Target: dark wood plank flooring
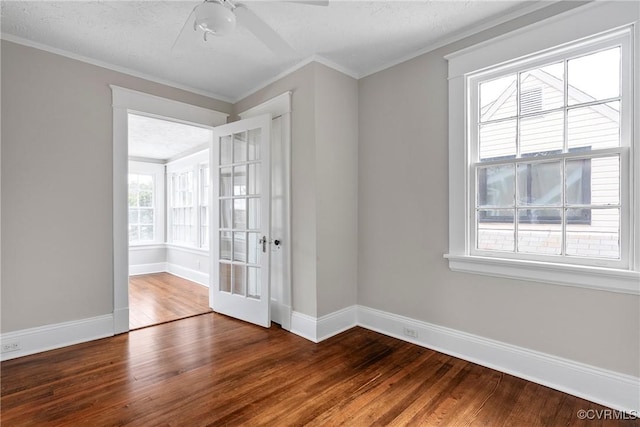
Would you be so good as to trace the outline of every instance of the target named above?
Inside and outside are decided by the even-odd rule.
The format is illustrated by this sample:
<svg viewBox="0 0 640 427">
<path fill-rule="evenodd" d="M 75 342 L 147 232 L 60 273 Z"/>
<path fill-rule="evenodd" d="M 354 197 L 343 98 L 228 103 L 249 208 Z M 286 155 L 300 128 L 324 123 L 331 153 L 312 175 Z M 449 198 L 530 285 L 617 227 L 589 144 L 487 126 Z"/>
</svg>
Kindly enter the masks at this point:
<svg viewBox="0 0 640 427">
<path fill-rule="evenodd" d="M 640 425 L 639 420 L 625 421 L 579 420 L 578 410 L 602 410 L 601 406 L 533 383 L 361 328 L 354 328 L 317 345 L 273 326 L 265 329 L 213 313 L 209 313 L 116 336 L 8 361 L 1 363 L 1 421 L 3 426 L 110 426 L 114 425 L 229 426 L 337 426 L 403 425 L 426 426 L 595 426 Z"/>
<path fill-rule="evenodd" d="M 129 277 L 129 304 L 130 312 L 129 329 L 136 329 L 205 313 L 211 311 L 209 307 L 208 288 L 204 286 L 168 273 L 155 273 Z"/>
</svg>

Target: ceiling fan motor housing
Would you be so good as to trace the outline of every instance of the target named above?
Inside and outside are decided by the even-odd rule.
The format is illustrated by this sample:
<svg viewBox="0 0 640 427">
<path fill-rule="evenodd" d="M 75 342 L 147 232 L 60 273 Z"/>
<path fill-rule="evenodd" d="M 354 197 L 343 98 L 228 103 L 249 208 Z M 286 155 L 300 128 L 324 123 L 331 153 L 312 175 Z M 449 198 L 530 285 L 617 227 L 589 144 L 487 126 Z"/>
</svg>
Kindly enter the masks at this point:
<svg viewBox="0 0 640 427">
<path fill-rule="evenodd" d="M 236 17 L 233 11 L 224 6 L 220 3 L 216 1 L 206 1 L 195 9 L 195 21 L 196 27 L 202 29 L 205 33 L 223 36 L 233 31 L 236 26 Z"/>
</svg>

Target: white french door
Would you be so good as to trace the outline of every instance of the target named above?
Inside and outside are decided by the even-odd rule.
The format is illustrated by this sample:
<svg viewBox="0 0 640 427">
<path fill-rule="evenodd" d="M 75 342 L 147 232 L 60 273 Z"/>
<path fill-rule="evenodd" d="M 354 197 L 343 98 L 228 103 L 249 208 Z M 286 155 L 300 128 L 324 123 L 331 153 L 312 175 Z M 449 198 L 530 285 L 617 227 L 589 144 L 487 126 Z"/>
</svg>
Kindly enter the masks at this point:
<svg viewBox="0 0 640 427">
<path fill-rule="evenodd" d="M 271 190 L 270 149 L 271 119 L 270 114 L 219 126 L 213 129 L 214 134 L 211 150 L 211 171 L 212 183 L 210 192 L 212 204 L 211 215 L 211 243 L 210 296 L 211 306 L 214 311 L 266 327 L 270 326 L 270 215 Z"/>
</svg>

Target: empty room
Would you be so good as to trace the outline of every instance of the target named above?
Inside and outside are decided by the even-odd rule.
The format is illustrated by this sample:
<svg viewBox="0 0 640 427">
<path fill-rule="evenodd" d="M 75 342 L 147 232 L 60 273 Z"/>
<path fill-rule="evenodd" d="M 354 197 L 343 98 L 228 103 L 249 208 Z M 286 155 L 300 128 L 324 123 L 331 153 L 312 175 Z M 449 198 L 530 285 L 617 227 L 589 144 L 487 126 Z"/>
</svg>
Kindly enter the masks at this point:
<svg viewBox="0 0 640 427">
<path fill-rule="evenodd" d="M 640 425 L 640 3 L 632 1 L 203 1 L 1 1 L 0 294 L 0 422 L 4 425 L 241 425 L 592 426 Z"/>
</svg>

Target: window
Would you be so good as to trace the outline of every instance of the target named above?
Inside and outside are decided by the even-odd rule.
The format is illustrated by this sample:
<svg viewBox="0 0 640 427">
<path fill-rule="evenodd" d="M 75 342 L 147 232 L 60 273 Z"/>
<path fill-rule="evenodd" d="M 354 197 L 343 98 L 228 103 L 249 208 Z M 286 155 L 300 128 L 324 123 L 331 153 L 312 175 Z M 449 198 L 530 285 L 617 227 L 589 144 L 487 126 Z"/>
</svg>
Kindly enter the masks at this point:
<svg viewBox="0 0 640 427">
<path fill-rule="evenodd" d="M 130 244 L 151 242 L 155 240 L 155 215 L 154 176 L 143 174 L 129 174 L 128 179 L 128 194 L 129 242 Z"/>
<path fill-rule="evenodd" d="M 200 232 L 199 243 L 201 248 L 209 248 L 209 226 L 208 228 L 209 220 L 209 187 L 210 178 L 209 165 L 207 164 L 199 164 L 199 187 L 200 191 L 199 200 L 199 216 Z"/>
<path fill-rule="evenodd" d="M 567 14 L 448 56 L 449 63 L 450 237 L 449 265 L 452 270 L 640 294 L 640 260 L 634 248 L 639 240 L 638 201 L 633 196 L 640 183 L 638 168 L 638 115 L 633 109 L 638 84 L 634 64 L 633 28 L 628 22 L 640 23 L 638 10 L 622 4 L 584 6 Z M 566 30 L 578 26 L 579 32 Z"/>
<path fill-rule="evenodd" d="M 621 61 L 622 49 L 619 40 L 610 40 L 606 48 L 600 43 L 592 48 L 583 45 L 576 51 L 563 50 L 561 59 L 549 53 L 498 71 L 491 70 L 468 76 L 471 119 L 470 143 L 472 188 L 476 188 L 471 228 L 472 252 L 487 255 L 498 252 L 503 256 L 537 259 L 554 257 L 553 261 L 579 262 L 597 258 L 611 261 L 614 266 L 621 260 L 621 231 L 624 213 L 620 195 L 622 180 L 621 162 L 626 159 L 626 152 L 622 148 L 630 143 L 623 140 L 620 117 L 624 94 L 621 90 Z"/>
<path fill-rule="evenodd" d="M 201 249 L 208 250 L 209 244 L 209 202 L 210 176 L 208 158 L 210 153 L 206 150 L 174 161 L 167 165 L 167 176 L 169 196 L 168 214 L 169 218 L 169 243 Z"/>
<path fill-rule="evenodd" d="M 173 173 L 170 178 L 171 186 L 171 206 L 170 210 L 171 226 L 171 234 L 172 242 L 187 245 L 195 245 L 195 207 L 193 171 L 189 170 L 180 172 Z"/>
</svg>

